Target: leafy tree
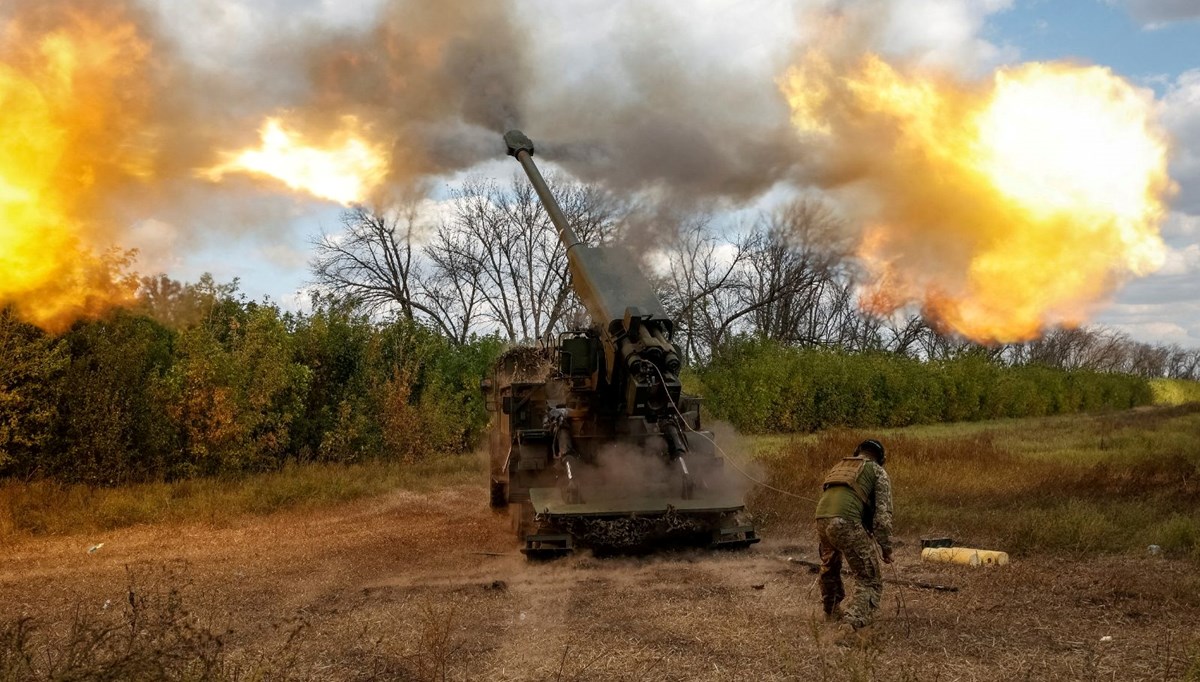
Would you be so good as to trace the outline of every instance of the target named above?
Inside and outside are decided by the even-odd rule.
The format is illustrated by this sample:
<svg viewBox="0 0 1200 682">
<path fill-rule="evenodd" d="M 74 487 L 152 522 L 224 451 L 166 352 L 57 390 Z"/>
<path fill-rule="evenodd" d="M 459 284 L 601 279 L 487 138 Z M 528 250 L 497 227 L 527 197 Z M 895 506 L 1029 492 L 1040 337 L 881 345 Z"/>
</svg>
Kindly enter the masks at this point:
<svg viewBox="0 0 1200 682">
<path fill-rule="evenodd" d="M 175 430 L 153 390 L 171 366 L 175 334 L 148 317 L 119 311 L 106 320 L 78 323 L 62 338 L 69 353 L 69 362 L 64 375 L 53 446 L 41 462 L 48 471 L 71 480 L 111 484 L 143 479 L 157 474 L 175 446 Z"/>
<path fill-rule="evenodd" d="M 8 309 L 0 311 L 0 380 L 0 474 L 16 472 L 27 473 L 36 469 L 36 460 L 52 437 L 51 427 L 57 416 L 62 377 L 69 360 L 65 345 L 34 327 L 16 319 Z"/>
<path fill-rule="evenodd" d="M 276 306 L 243 303 L 229 296 L 218 301 L 206 323 L 181 332 L 177 359 L 163 385 L 168 410 L 181 432 L 181 456 L 171 475 L 207 474 L 268 469 L 283 462 L 287 455 L 293 421 L 304 412 L 304 397 L 312 371 L 293 360 L 291 336 Z"/>
</svg>

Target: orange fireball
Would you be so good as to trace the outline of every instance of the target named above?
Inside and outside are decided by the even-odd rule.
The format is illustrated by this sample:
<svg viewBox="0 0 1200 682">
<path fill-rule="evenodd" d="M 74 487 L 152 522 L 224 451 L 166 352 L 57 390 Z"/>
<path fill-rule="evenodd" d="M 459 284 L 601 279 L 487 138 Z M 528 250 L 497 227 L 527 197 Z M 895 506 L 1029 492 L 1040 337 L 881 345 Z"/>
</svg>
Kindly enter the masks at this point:
<svg viewBox="0 0 1200 682">
<path fill-rule="evenodd" d="M 106 255 L 113 246 L 104 224 L 95 218 L 106 187 L 115 181 L 135 181 L 151 174 L 151 156 L 138 142 L 146 133 L 137 126 L 145 103 L 139 72 L 150 50 L 134 26 L 116 10 L 91 17 L 69 14 L 52 30 L 34 30 L 14 20 L 0 27 L 6 38 L 0 50 L 0 155 L 0 306 L 10 306 L 24 319 L 55 332 L 79 317 L 95 315 L 132 298 L 133 283 L 121 273 L 126 261 Z"/>
<path fill-rule="evenodd" d="M 859 252 L 872 278 L 861 298 L 864 307 L 885 314 L 914 303 L 935 321 L 964 336 L 989 343 L 1031 339 L 1050 326 L 1079 324 L 1126 279 L 1151 272 L 1162 264 L 1166 252 L 1159 233 L 1171 184 L 1167 173 L 1168 143 L 1156 120 L 1154 99 L 1102 67 L 1034 63 L 999 70 L 985 83 L 966 84 L 935 74 L 904 74 L 874 55 L 851 68 L 839 68 L 815 52 L 785 74 L 779 83 L 792 108 L 794 126 L 824 149 L 829 167 L 851 179 L 852 188 L 866 190 L 859 198 L 866 228 Z"/>
<path fill-rule="evenodd" d="M 300 134 L 287 128 L 279 118 L 268 118 L 261 129 L 261 146 L 227 154 L 225 162 L 201 172 L 203 176 L 215 181 L 230 173 L 244 173 L 277 179 L 289 188 L 346 205 L 366 201 L 371 192 L 380 186 L 386 177 L 388 165 L 384 149 L 366 138 L 357 119 L 350 115 L 342 118 L 342 127 L 329 135 L 325 144 L 318 145 L 306 142 Z"/>
</svg>

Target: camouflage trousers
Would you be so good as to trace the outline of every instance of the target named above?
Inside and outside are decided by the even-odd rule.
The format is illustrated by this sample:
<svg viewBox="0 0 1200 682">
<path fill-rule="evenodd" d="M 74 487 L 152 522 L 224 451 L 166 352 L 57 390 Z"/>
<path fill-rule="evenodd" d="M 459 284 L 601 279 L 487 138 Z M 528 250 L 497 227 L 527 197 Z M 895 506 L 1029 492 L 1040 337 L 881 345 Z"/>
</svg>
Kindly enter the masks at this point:
<svg viewBox="0 0 1200 682">
<path fill-rule="evenodd" d="M 819 578 L 824 610 L 828 615 L 844 600 L 845 594 L 841 573 L 843 556 L 847 562 L 855 580 L 855 592 L 844 614 L 846 621 L 857 629 L 869 624 L 880 603 L 882 588 L 882 574 L 879 557 L 873 540 L 860 523 L 837 517 L 817 519 L 816 524 L 820 545 L 821 568 Z"/>
</svg>

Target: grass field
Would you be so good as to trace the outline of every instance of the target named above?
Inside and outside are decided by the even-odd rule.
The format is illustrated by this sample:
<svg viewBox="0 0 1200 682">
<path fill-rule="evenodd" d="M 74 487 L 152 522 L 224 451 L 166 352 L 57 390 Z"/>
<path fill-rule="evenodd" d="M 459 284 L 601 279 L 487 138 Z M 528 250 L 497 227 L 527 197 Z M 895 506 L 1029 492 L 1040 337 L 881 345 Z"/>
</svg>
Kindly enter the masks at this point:
<svg viewBox="0 0 1200 682">
<path fill-rule="evenodd" d="M 402 489 L 421 491 L 482 481 L 484 465 L 476 455 L 434 457 L 417 463 L 373 462 L 358 464 L 313 464 L 288 467 L 280 471 L 233 479 L 205 478 L 113 488 L 63 484 L 46 480 L 25 483 L 9 481 L 0 485 L 0 543 L 31 535 L 60 535 L 109 530 L 140 524 L 195 522 L 221 524 L 245 515 L 263 515 L 290 509 L 322 507 Z"/>
<path fill-rule="evenodd" d="M 1112 414 L 933 425 L 867 432 L 838 430 L 800 436 L 768 436 L 726 440 L 731 457 L 757 459 L 756 472 L 777 487 L 812 499 L 825 467 L 865 437 L 882 438 L 889 450 L 888 468 L 896 490 L 898 531 L 905 535 L 949 535 L 964 543 L 989 545 L 1012 552 L 1141 552 L 1154 543 L 1169 555 L 1200 560 L 1200 438 L 1200 405 L 1140 409 Z M 485 481 L 485 466 L 480 456 L 435 457 L 417 464 L 308 465 L 237 479 L 203 479 L 115 488 L 61 485 L 50 481 L 8 482 L 0 486 L 0 540 L 109 530 L 139 524 L 194 522 L 221 524 L 246 515 L 263 515 L 286 509 L 321 507 L 401 489 L 421 491 Z M 764 529 L 798 530 L 810 522 L 813 503 L 757 488 L 748 501 Z"/>
<path fill-rule="evenodd" d="M 884 607 L 872 638 L 850 648 L 832 646 L 820 621 L 814 578 L 790 558 L 815 558 L 810 522 L 812 503 L 765 489 L 754 490 L 749 500 L 767 539 L 749 552 L 688 552 L 598 560 L 584 553 L 549 564 L 528 563 L 516 552 L 508 520 L 487 508 L 483 461 L 477 456 L 434 458 L 419 464 L 308 465 L 234 480 L 213 479 L 108 489 L 11 482 L 0 487 L 0 585 L 0 680 L 132 679 L 211 680 L 494 679 L 498 680 L 725 679 L 1200 680 L 1200 641 L 1193 625 L 1200 613 L 1199 537 L 1200 405 L 1096 415 L 750 438 L 724 434 L 721 443 L 750 472 L 791 493 L 813 498 L 824 467 L 868 435 L 886 442 L 897 501 L 897 562 L 887 575 L 956 586 L 952 594 L 886 586 Z M 929 533 L 1015 553 L 1012 566 L 993 570 L 923 563 L 916 542 Z M 1146 556 L 1151 542 L 1164 548 L 1164 556 Z"/>
<path fill-rule="evenodd" d="M 758 456 L 772 485 L 815 497 L 823 471 L 838 457 L 851 452 L 855 444 L 868 437 L 880 438 L 889 449 L 888 469 L 894 482 L 898 530 L 905 535 L 948 535 L 965 544 L 992 546 L 1012 552 L 1144 552 L 1154 543 L 1169 555 L 1200 560 L 1200 447 L 1200 405 L 1148 408 L 1111 414 L 926 426 L 882 431 L 833 431 L 802 438 L 776 439 L 758 443 Z M 813 505 L 761 488 L 750 501 L 767 527 L 808 524 Z"/>
</svg>

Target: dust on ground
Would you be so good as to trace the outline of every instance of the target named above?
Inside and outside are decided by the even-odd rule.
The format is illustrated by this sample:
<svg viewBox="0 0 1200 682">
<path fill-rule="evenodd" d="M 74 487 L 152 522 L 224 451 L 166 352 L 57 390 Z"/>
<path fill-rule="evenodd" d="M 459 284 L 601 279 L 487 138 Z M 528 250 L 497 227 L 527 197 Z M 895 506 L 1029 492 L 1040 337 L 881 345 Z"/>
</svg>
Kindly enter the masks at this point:
<svg viewBox="0 0 1200 682">
<path fill-rule="evenodd" d="M 694 551 L 635 558 L 595 558 L 583 554 L 548 564 L 528 564 L 517 552 L 507 517 L 488 510 L 483 487 L 463 487 L 422 494 L 400 492 L 331 509 L 245 519 L 227 526 L 149 526 L 96 535 L 33 539 L 0 548 L 0 623 L 27 616 L 44 623 L 65 622 L 71 613 L 113 610 L 127 599 L 132 574 L 141 585 L 156 579 L 178 590 L 190 613 L 220 636 L 229 653 L 271 661 L 275 675 L 305 679 L 674 680 L 871 679 L 969 680 L 1184 679 L 1189 666 L 1198 666 L 1200 603 L 1194 564 L 1155 557 L 1019 558 L 1009 567 L 986 569 L 921 564 L 915 538 L 903 538 L 891 577 L 957 586 L 953 593 L 887 585 L 881 617 L 867 638 L 848 648 L 833 645 L 830 627 L 819 622 L 815 574 L 787 557 L 813 559 L 811 537 L 772 537 L 749 551 L 718 553 Z"/>
</svg>

